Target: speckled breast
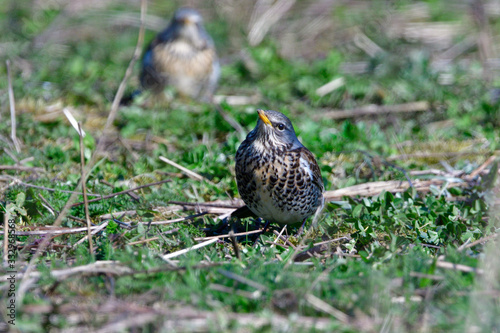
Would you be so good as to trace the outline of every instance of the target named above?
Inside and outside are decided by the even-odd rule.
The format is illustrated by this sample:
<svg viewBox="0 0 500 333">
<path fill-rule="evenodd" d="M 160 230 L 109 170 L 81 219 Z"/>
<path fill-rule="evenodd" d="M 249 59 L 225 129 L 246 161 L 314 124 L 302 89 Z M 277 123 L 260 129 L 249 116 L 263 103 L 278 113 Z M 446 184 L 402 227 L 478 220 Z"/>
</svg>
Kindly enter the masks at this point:
<svg viewBox="0 0 500 333">
<path fill-rule="evenodd" d="M 211 48 L 207 48 L 200 50 L 196 49 L 188 44 L 183 42 L 173 42 L 165 45 L 159 44 L 154 51 L 154 62 L 157 71 L 166 78 L 168 84 L 175 86 L 179 92 L 191 96 L 195 98 L 208 82 L 213 70 L 214 62 L 216 58 L 215 50 Z"/>
<path fill-rule="evenodd" d="M 284 224 L 290 224 L 297 223 L 314 214 L 322 202 L 322 190 L 313 181 L 313 176 L 307 162 L 301 155 L 301 149 L 287 151 L 285 147 L 273 150 L 262 150 L 243 142 L 236 154 L 236 178 L 239 192 L 243 200 L 250 210 L 258 216 L 275 223 Z"/>
</svg>

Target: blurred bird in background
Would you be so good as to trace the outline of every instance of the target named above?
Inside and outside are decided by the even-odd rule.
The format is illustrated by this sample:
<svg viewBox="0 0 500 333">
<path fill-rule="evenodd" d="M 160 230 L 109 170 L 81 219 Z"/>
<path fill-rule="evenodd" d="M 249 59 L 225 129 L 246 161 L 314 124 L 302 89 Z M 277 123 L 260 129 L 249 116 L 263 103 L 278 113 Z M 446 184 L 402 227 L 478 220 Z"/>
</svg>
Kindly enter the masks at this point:
<svg viewBox="0 0 500 333">
<path fill-rule="evenodd" d="M 274 222 L 282 225 L 303 222 L 299 234 L 303 228 L 306 219 L 324 206 L 324 187 L 319 167 L 312 153 L 298 140 L 291 122 L 285 115 L 279 112 L 270 110 L 258 110 L 259 119 L 255 128 L 248 135 L 237 150 L 235 168 L 238 190 L 246 206 L 235 211 L 231 216 L 244 217 L 250 215 L 248 210 L 255 215 L 264 219 L 268 222 Z"/>
<path fill-rule="evenodd" d="M 214 92 L 220 75 L 220 68 L 213 41 L 204 28 L 201 15 L 193 8 L 180 8 L 175 13 L 168 27 L 157 35 L 147 48 L 142 58 L 142 70 L 140 76 L 140 81 L 143 88 L 151 90 L 156 94 L 163 92 L 165 87 L 172 86 L 179 95 L 205 101 L 211 101 Z"/>
</svg>

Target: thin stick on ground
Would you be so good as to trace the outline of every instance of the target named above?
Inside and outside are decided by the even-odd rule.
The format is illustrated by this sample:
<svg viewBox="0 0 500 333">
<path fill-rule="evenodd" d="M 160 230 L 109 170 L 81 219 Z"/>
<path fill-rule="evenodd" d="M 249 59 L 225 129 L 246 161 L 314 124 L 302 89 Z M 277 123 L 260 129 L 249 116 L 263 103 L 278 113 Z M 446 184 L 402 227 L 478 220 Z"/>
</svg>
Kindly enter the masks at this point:
<svg viewBox="0 0 500 333">
<path fill-rule="evenodd" d="M 144 24 L 147 7 L 147 0 L 141 0 L 141 11 L 140 20 L 141 22 L 135 51 L 116 94 L 105 126 L 102 133 L 107 133 L 115 120 L 120 101 L 123 95 L 125 89 L 126 83 L 131 75 L 135 63 L 139 58 L 141 53 L 145 30 Z M 19 285 L 18 298 L 19 304 L 22 304 L 25 293 L 29 286 L 30 282 L 27 278 L 41 254 L 50 242 L 50 238 L 48 237 L 42 240 L 35 253 L 26 267 L 26 273 L 21 280 Z M 72 204 L 76 198 L 76 194 L 73 192 L 53 224 L 55 226 L 59 226 L 68 213 Z M 88 176 L 91 169 L 94 165 L 99 154 L 103 149 L 105 140 L 100 140 L 89 162 L 86 167 L 85 175 Z M 81 187 L 81 183 L 87 180 L 82 178 L 76 188 Z"/>
<path fill-rule="evenodd" d="M 411 112 L 424 111 L 428 110 L 430 106 L 429 102 L 425 101 L 418 101 L 414 102 L 394 105 L 376 105 L 372 104 L 363 106 L 355 109 L 347 110 L 325 110 L 322 112 L 318 113 L 313 116 L 313 119 L 317 120 L 322 119 L 342 119 L 373 115 L 377 115 L 389 113 L 406 113 Z"/>
<path fill-rule="evenodd" d="M 308 303 L 318 310 L 319 310 L 332 316 L 342 323 L 347 324 L 349 321 L 349 316 L 341 311 L 332 307 L 332 306 L 321 299 L 309 293 L 305 295 L 305 297 Z"/>
<path fill-rule="evenodd" d="M 139 186 L 134 188 L 114 193 L 90 200 L 87 201 L 87 203 L 91 203 L 111 198 L 119 195 L 126 194 L 129 192 L 144 188 L 153 186 L 158 185 L 172 181 L 169 179 L 166 180 L 164 180 Z M 71 207 L 74 207 L 79 206 L 85 204 L 85 202 L 79 202 L 71 205 Z"/>
<path fill-rule="evenodd" d="M 160 156 L 159 159 L 168 164 L 177 168 L 183 172 L 189 177 L 195 180 L 199 181 L 203 181 L 203 180 L 211 183 L 209 180 L 202 176 L 182 166 L 171 160 L 166 158 L 167 157 Z"/>
<path fill-rule="evenodd" d="M 37 173 L 38 172 L 42 172 L 46 171 L 42 168 L 38 167 L 31 167 L 15 165 L 0 165 L 0 170 L 7 170 L 24 171 L 28 171 Z"/>
<path fill-rule="evenodd" d="M 82 127 L 80 122 L 78 122 L 79 138 L 81 166 L 81 178 L 85 181 L 82 181 L 82 190 L 83 194 L 84 202 L 85 217 L 87 225 L 87 234 L 88 238 L 90 255 L 93 256 L 94 253 L 93 248 L 92 238 L 91 225 L 89 210 L 88 205 L 88 198 L 86 194 L 86 189 L 85 162 L 84 149 L 83 138 L 83 134 Z"/>
<path fill-rule="evenodd" d="M 91 231 L 91 235 L 95 234 L 106 228 L 109 223 L 109 221 L 106 221 L 101 224 L 101 225 L 93 227 L 92 226 L 93 230 Z M 81 239 L 73 245 L 73 248 L 75 248 L 89 238 L 89 235 L 87 235 Z"/>
<path fill-rule="evenodd" d="M 35 188 L 48 191 L 51 192 L 59 192 L 72 194 L 79 195 L 83 195 L 83 193 L 74 191 L 71 191 L 59 189 L 55 189 L 42 186 L 35 185 L 23 182 L 17 178 L 10 176 L 6 176 L 14 181 L 12 185 L 20 185 L 32 188 Z M 90 196 L 99 197 L 102 195 L 97 194 L 89 193 L 86 195 Z"/>
<path fill-rule="evenodd" d="M 214 236 L 202 237 L 194 238 L 195 241 L 215 240 L 225 238 L 230 238 L 231 236 L 231 234 L 226 234 L 222 235 Z M 262 229 L 256 229 L 258 230 L 254 230 L 246 232 L 237 233 L 233 233 L 233 236 L 237 237 L 249 235 L 259 233 L 263 232 L 262 231 Z"/>
<path fill-rule="evenodd" d="M 189 248 L 184 249 L 171 253 L 161 256 L 162 260 L 167 260 L 171 258 L 173 258 L 191 251 L 194 250 L 207 246 L 217 241 L 218 239 L 219 238 L 215 238 L 195 245 Z"/>
<path fill-rule="evenodd" d="M 16 231 L 16 235 L 18 236 L 51 235 L 55 235 L 74 234 L 88 231 L 86 225 L 85 227 L 69 228 L 47 228 L 42 230 L 38 229 L 29 231 Z M 107 221 L 102 224 L 97 226 L 92 226 L 91 229 L 92 233 L 94 234 L 99 231 L 103 224 L 109 222 Z"/>
<path fill-rule="evenodd" d="M 42 200 L 42 204 L 46 206 L 46 207 L 50 212 L 54 212 L 54 214 L 59 214 L 59 212 L 45 199 L 41 193 L 38 193 L 38 197 Z M 76 221 L 86 223 L 86 220 L 75 216 L 69 215 L 67 215 L 67 217 Z"/>
<path fill-rule="evenodd" d="M 233 127 L 239 135 L 243 137 L 245 136 L 245 132 L 242 126 L 230 115 L 224 111 L 220 105 L 220 104 L 215 103 L 214 105 L 217 111 L 223 118 L 223 119 Z"/>
<path fill-rule="evenodd" d="M 12 85 L 12 81 L 10 64 L 10 60 L 6 60 L 7 74 L 8 88 L 9 102 L 10 106 L 11 124 L 11 138 L 17 152 L 18 154 L 20 151 L 20 146 L 16 133 L 16 126 L 15 103 L 14 94 Z"/>
</svg>

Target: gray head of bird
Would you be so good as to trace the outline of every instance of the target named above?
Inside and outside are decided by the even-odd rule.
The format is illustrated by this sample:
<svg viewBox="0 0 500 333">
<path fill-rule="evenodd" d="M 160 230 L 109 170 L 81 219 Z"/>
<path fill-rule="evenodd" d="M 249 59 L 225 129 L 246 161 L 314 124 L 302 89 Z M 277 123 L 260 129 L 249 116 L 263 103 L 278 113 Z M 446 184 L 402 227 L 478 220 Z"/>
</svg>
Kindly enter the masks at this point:
<svg viewBox="0 0 500 333">
<path fill-rule="evenodd" d="M 176 29 L 178 37 L 183 39 L 191 43 L 197 47 L 203 47 L 207 43 L 207 39 L 206 34 L 203 27 L 203 21 L 202 17 L 199 12 L 192 8 L 186 7 L 182 7 L 175 12 L 174 17 L 172 23 Z"/>
<path fill-rule="evenodd" d="M 285 115 L 280 112 L 269 110 L 263 110 L 259 109 L 258 111 L 259 119 L 255 128 L 251 133 L 251 135 L 256 141 L 260 141 L 265 146 L 271 145 L 275 147 L 282 146 L 286 147 L 288 149 L 295 149 L 303 146 L 298 139 L 292 124 L 290 120 Z"/>
</svg>

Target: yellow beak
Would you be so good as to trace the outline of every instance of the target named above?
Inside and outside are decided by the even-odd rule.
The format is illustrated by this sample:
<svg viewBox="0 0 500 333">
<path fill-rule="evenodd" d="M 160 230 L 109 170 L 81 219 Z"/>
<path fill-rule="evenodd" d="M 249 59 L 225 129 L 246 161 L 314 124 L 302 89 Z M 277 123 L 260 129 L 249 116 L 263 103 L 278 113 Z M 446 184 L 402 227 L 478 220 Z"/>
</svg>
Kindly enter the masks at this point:
<svg viewBox="0 0 500 333">
<path fill-rule="evenodd" d="M 270 126 L 273 127 L 272 124 L 268 118 L 265 113 L 262 109 L 258 109 L 257 111 L 259 115 L 259 117 L 265 124 Z"/>
</svg>

